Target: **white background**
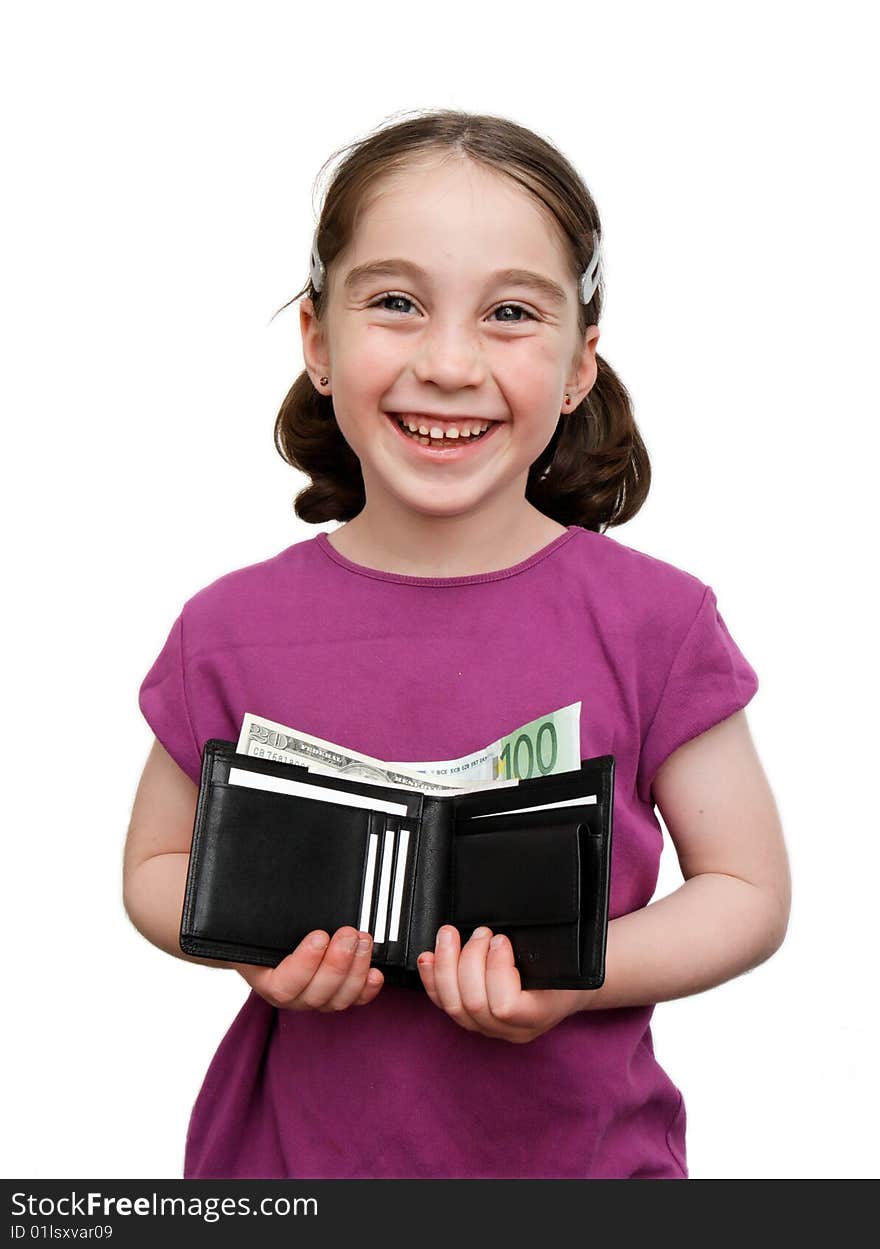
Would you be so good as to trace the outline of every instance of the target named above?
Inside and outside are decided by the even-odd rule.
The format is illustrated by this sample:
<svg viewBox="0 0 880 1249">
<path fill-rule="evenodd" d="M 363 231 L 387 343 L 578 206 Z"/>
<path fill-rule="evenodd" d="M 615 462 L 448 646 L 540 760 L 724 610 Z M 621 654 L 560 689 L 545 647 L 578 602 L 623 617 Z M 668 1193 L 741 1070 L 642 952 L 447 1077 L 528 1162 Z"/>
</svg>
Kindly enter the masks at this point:
<svg viewBox="0 0 880 1249">
<path fill-rule="evenodd" d="M 133 795 L 152 737 L 137 708 L 137 691 L 184 600 L 215 578 L 315 534 L 292 515 L 292 498 L 304 482 L 273 449 L 273 418 L 303 363 L 296 308 L 268 319 L 304 282 L 315 214 L 314 177 L 330 153 L 403 110 L 441 106 L 503 114 L 546 135 L 572 159 L 595 196 L 604 228 L 607 296 L 600 349 L 630 389 L 655 472 L 650 497 L 636 519 L 609 535 L 687 570 L 714 587 L 727 626 L 761 679 L 747 717 L 783 817 L 795 886 L 790 928 L 782 950 L 753 972 L 704 994 L 658 1006 L 653 1025 L 656 1055 L 686 1096 L 691 1177 L 864 1177 L 876 1175 L 877 745 L 876 588 L 878 205 L 874 171 L 877 110 L 866 4 L 484 4 L 326 6 L 316 13 L 291 3 L 79 3 L 8 7 L 2 28 L 3 230 L 4 717 L 5 1132 L 0 1172 L 9 1177 L 180 1177 L 188 1115 L 214 1050 L 248 992 L 239 976 L 173 959 L 149 944 L 130 924 L 121 905 L 121 857 Z M 658 895 L 681 882 L 668 837 Z"/>
</svg>

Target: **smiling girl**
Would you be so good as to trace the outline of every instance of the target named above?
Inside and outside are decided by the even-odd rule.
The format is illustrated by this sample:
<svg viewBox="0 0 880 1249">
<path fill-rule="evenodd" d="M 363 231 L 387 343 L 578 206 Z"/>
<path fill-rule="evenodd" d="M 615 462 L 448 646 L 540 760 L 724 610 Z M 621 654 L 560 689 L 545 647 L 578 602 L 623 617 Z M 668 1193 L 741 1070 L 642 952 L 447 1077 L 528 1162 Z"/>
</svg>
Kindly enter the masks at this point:
<svg viewBox="0 0 880 1249">
<path fill-rule="evenodd" d="M 371 960 L 371 937 L 350 927 L 311 934 L 275 968 L 229 963 L 252 990 L 218 1048 L 191 1114 L 184 1169 L 186 1178 L 687 1178 L 683 1095 L 654 1057 L 650 1023 L 654 1004 L 707 990 L 767 960 L 783 941 L 789 913 L 789 872 L 778 812 L 744 718 L 758 678 L 728 633 L 711 588 L 691 574 L 611 539 L 604 531 L 634 516 L 647 495 L 651 471 L 626 390 L 597 351 L 601 305 L 601 227 L 594 202 L 575 169 L 549 142 L 507 119 L 442 110 L 392 124 L 351 145 L 326 194 L 299 311 L 305 368 L 276 419 L 276 447 L 309 481 L 294 504 L 301 520 L 344 523 L 218 579 L 186 601 L 140 691 L 140 706 L 156 737 L 138 788 L 125 852 L 125 903 L 132 921 L 149 940 L 177 957 L 180 915 L 204 741 L 235 738 L 246 710 L 383 759 L 416 763 L 460 757 L 553 709 L 581 701 L 581 757 L 615 755 L 615 798 L 606 979 L 597 991 L 523 991 L 508 939 L 482 926 L 462 945 L 457 929 L 445 925 L 419 960 L 422 990 L 387 984 Z M 661 812 L 682 868 L 683 886 L 653 904 L 662 841 Z"/>
</svg>

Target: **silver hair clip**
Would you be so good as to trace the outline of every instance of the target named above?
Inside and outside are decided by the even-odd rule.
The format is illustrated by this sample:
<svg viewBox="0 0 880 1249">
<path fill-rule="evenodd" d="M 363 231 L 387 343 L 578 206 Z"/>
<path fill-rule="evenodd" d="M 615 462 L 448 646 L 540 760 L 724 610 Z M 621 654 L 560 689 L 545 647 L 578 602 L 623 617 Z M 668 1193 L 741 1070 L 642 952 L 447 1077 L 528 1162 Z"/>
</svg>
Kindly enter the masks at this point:
<svg viewBox="0 0 880 1249">
<path fill-rule="evenodd" d="M 316 292 L 320 292 L 324 286 L 325 274 L 325 267 L 318 254 L 317 243 L 318 227 L 316 226 L 313 237 L 310 255 L 310 275 L 312 284 Z"/>
<path fill-rule="evenodd" d="M 594 295 L 599 283 L 600 277 L 601 255 L 599 237 L 596 231 L 592 231 L 593 255 L 580 280 L 580 299 L 583 304 L 588 304 Z M 325 266 L 318 253 L 317 244 L 318 227 L 315 227 L 310 254 L 310 276 L 312 285 L 317 293 L 323 289 L 326 273 Z"/>
<path fill-rule="evenodd" d="M 592 231 L 593 255 L 580 280 L 580 300 L 585 305 L 589 303 L 596 291 L 600 278 L 601 253 L 598 232 Z"/>
</svg>

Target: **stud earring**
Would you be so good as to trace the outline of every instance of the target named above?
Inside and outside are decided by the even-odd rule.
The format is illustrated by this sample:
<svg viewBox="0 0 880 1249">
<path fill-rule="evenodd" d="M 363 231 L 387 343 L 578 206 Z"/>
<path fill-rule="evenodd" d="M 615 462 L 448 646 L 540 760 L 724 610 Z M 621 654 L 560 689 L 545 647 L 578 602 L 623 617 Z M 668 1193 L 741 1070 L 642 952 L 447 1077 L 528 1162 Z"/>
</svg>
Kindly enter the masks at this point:
<svg viewBox="0 0 880 1249">
<path fill-rule="evenodd" d="M 321 376 L 319 380 L 321 385 L 327 385 L 329 382 L 329 377 L 325 376 Z"/>
<path fill-rule="evenodd" d="M 570 396 L 567 394 L 565 394 L 565 403 L 568 404 L 570 400 Z"/>
</svg>

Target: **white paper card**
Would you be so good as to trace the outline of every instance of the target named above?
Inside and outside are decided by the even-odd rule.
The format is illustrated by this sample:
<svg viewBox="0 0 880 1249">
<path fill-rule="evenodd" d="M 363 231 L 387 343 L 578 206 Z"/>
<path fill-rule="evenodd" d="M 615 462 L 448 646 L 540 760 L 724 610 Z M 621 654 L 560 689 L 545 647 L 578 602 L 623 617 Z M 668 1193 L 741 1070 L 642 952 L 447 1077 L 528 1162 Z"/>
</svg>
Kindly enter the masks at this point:
<svg viewBox="0 0 880 1249">
<path fill-rule="evenodd" d="M 562 801 L 534 806 L 503 811 L 477 814 L 467 817 L 470 819 L 489 818 L 500 815 L 509 815 L 572 806 L 594 804 L 598 801 L 596 795 L 588 795 Z"/>
<path fill-rule="evenodd" d="M 409 837 L 409 831 L 405 828 L 401 828 L 398 835 L 399 839 L 398 851 L 392 895 L 392 906 L 388 938 L 389 942 L 395 942 L 399 940 L 399 927 L 402 898 L 407 866 L 407 857 Z"/>
<path fill-rule="evenodd" d="M 407 807 L 403 804 L 293 780 L 259 772 L 253 772 L 233 766 L 229 772 L 229 783 L 261 790 L 291 795 L 313 800 L 319 800 L 345 806 L 378 811 L 388 814 L 407 816 Z"/>
<path fill-rule="evenodd" d="M 369 931 L 369 924 L 373 890 L 373 886 L 375 878 L 378 843 L 378 834 L 370 833 L 368 842 L 366 867 L 362 902 L 359 925 L 359 930 L 363 932 Z"/>
<path fill-rule="evenodd" d="M 390 878 L 394 851 L 395 837 L 392 830 L 386 830 L 381 863 L 376 923 L 374 938 L 375 944 L 382 944 L 385 940 Z"/>
</svg>

